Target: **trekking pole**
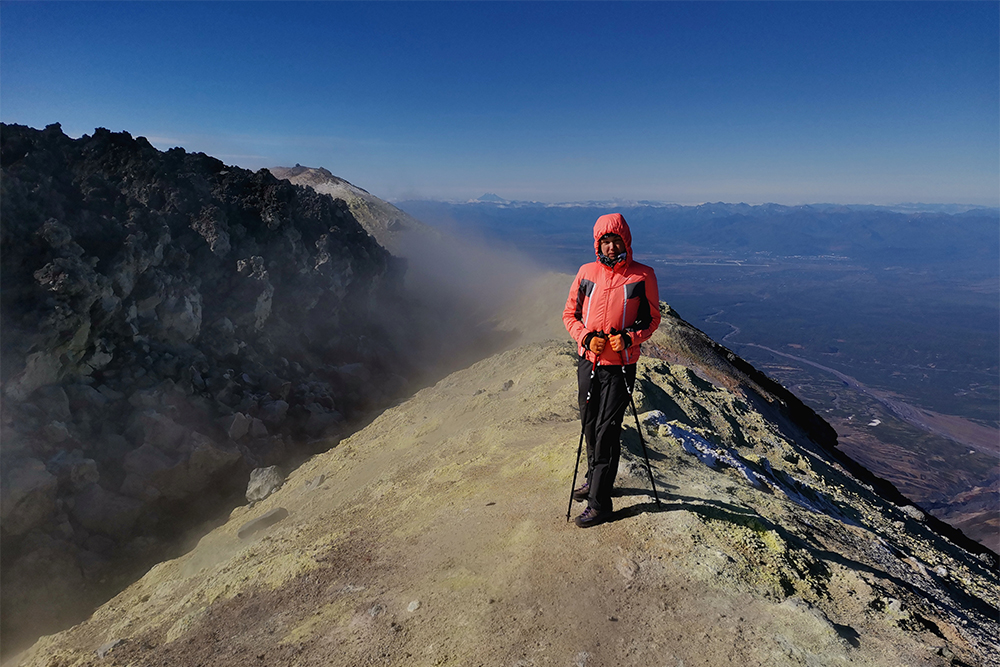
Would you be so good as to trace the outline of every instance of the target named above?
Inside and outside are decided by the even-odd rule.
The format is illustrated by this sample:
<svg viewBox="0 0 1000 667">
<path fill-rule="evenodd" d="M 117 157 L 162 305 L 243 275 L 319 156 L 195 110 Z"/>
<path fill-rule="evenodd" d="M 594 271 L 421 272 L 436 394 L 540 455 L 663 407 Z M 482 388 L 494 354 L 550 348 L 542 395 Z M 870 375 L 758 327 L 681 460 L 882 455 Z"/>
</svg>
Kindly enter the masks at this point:
<svg viewBox="0 0 1000 667">
<path fill-rule="evenodd" d="M 658 508 L 662 507 L 656 489 L 647 450 L 642 433 L 642 427 L 639 421 L 634 401 L 633 394 L 634 384 L 630 389 L 625 373 L 625 362 L 621 352 L 618 352 L 619 356 L 622 363 L 623 379 L 627 392 L 629 396 L 629 400 L 636 423 L 637 432 L 640 440 L 653 494 Z"/>
<path fill-rule="evenodd" d="M 579 463 L 581 455 L 586 423 L 587 410 L 591 397 L 598 359 L 598 355 L 595 356 L 590 376 L 587 395 L 583 409 L 581 412 L 581 420 L 582 424 L 574 472 L 566 518 L 569 522 L 573 503 L 573 495 L 577 478 Z"/>
</svg>

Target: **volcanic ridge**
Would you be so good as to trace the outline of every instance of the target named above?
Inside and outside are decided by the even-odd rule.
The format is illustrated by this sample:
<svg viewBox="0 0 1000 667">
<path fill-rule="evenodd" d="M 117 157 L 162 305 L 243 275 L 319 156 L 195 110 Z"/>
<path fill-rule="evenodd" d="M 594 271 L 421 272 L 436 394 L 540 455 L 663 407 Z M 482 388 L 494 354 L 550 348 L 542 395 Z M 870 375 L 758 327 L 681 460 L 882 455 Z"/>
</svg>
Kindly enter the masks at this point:
<svg viewBox="0 0 1000 667">
<path fill-rule="evenodd" d="M 434 319 L 416 308 L 387 322 L 380 314 L 419 298 L 405 285 L 405 264 L 381 248 L 345 201 L 178 149 L 161 154 L 142 139 L 103 131 L 72 141 L 55 125 L 41 131 L 3 126 L 4 497 L 4 622 L 15 611 L 47 632 L 77 623 L 8 658 L 6 664 L 42 667 L 172 665 L 833 665 L 1000 665 L 996 554 L 929 515 L 838 450 L 834 430 L 795 397 L 662 304 L 663 322 L 639 363 L 634 415 L 627 416 L 613 520 L 583 531 L 566 517 L 579 429 L 574 346 L 559 329 L 568 275 L 523 279 L 514 298 L 470 323 L 459 333 L 478 343 L 448 361 L 459 368 L 428 384 L 428 368 L 407 364 L 406 343 L 414 339 L 429 365 L 441 360 L 434 336 L 402 337 L 391 323 L 411 312 L 416 335 Z M 46 618 L 44 604 L 75 584 L 100 588 L 101 578 L 121 591 L 86 618 Z M 169 516 L 211 502 L 225 511 L 187 552 L 170 541 Z M 273 462 L 290 473 L 270 491 L 229 511 L 219 487 L 245 487 L 251 470 Z M 126 555 L 151 550 L 170 556 L 132 583 L 107 581 Z"/>
</svg>

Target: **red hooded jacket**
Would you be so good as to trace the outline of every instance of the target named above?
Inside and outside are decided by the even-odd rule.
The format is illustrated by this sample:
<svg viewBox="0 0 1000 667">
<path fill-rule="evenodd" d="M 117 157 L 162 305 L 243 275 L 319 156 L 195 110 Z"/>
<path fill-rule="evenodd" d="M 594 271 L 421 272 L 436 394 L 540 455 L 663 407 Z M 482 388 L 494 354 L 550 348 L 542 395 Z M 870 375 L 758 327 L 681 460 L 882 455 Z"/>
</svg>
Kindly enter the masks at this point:
<svg viewBox="0 0 1000 667">
<path fill-rule="evenodd" d="M 594 354 L 583 346 L 583 340 L 590 331 L 610 333 L 611 329 L 628 332 L 632 344 L 619 355 L 607 344 L 598 361 L 600 365 L 634 364 L 640 355 L 640 344 L 648 339 L 660 324 L 661 316 L 659 308 L 658 286 L 653 268 L 633 261 L 630 230 L 623 216 L 616 213 L 599 217 L 594 228 L 595 254 L 600 255 L 600 238 L 606 234 L 616 234 L 623 239 L 626 249 L 626 259 L 610 267 L 598 261 L 583 265 L 578 272 L 569 293 L 563 315 L 566 328 L 579 345 L 578 352 L 593 362 Z"/>
</svg>

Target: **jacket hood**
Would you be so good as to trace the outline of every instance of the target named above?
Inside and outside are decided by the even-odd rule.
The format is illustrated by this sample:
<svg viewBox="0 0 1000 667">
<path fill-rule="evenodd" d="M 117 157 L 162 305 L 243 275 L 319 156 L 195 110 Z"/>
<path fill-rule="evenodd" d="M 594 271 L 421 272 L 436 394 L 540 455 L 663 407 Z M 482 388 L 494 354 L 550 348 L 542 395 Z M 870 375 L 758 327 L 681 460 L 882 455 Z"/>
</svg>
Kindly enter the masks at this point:
<svg viewBox="0 0 1000 667">
<path fill-rule="evenodd" d="M 632 261 L 631 235 L 630 229 L 626 221 L 622 215 L 618 213 L 614 213 L 600 216 L 597 220 L 594 227 L 594 232 L 595 254 L 600 258 L 600 238 L 606 234 L 616 234 L 622 238 L 625 244 L 626 250 L 626 264 Z"/>
</svg>

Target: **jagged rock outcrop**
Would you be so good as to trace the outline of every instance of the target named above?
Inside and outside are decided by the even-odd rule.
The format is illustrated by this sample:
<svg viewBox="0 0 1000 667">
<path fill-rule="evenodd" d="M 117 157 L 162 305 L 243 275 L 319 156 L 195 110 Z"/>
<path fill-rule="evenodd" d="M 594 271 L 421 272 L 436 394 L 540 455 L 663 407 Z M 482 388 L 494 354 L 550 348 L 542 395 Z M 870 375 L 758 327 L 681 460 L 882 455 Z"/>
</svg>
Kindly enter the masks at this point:
<svg viewBox="0 0 1000 667">
<path fill-rule="evenodd" d="M 14 124 L 0 127 L 2 175 L 2 432 L 3 634 L 7 643 L 25 628 L 45 632 L 59 627 L 75 614 L 63 601 L 90 599 L 90 592 L 139 573 L 123 565 L 161 557 L 172 530 L 186 524 L 177 517 L 209 517 L 225 496 L 240 497 L 252 467 L 284 463 L 310 441 L 327 438 L 402 392 L 410 363 L 395 344 L 397 332 L 386 324 L 385 312 L 406 313 L 399 295 L 404 268 L 359 225 L 344 202 L 278 180 L 265 169 L 254 173 L 178 148 L 160 153 L 143 138 L 99 129 L 74 141 L 55 124 L 40 131 Z"/>
<path fill-rule="evenodd" d="M 431 239 L 440 237 L 440 232 L 418 220 L 398 208 L 322 168 L 313 168 L 297 165 L 293 167 L 272 167 L 268 170 L 277 177 L 288 180 L 293 184 L 307 186 L 320 193 L 345 201 L 356 219 L 383 246 L 398 256 L 408 256 L 414 244 L 423 245 Z"/>
</svg>

